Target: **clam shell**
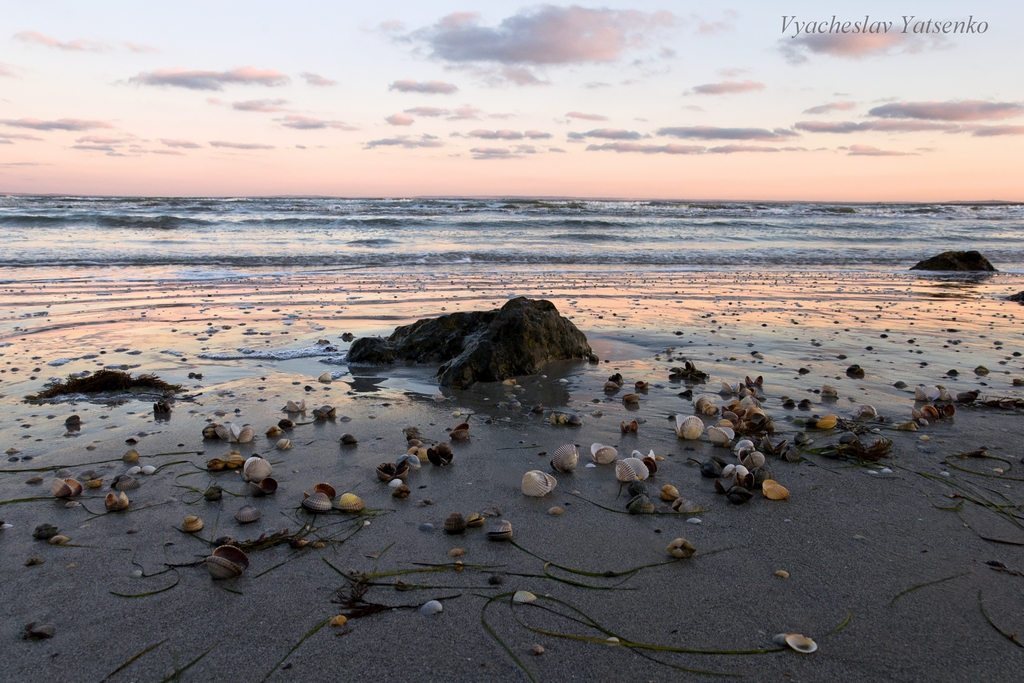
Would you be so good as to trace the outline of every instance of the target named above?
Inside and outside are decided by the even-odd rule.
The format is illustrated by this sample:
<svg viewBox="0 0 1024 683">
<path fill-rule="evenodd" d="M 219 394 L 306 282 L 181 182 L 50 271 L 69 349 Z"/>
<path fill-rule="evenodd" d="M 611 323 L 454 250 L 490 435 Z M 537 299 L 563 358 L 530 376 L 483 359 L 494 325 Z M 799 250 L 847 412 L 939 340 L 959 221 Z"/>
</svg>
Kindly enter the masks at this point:
<svg viewBox="0 0 1024 683">
<path fill-rule="evenodd" d="M 653 450 L 651 450 L 652 455 L 646 456 L 641 459 L 648 471 L 648 476 L 654 476 L 658 469 L 657 461 L 653 455 Z"/>
<path fill-rule="evenodd" d="M 350 493 L 345 493 L 338 499 L 338 509 L 347 512 L 357 512 L 363 510 L 365 506 L 365 504 L 363 500 L 354 494 Z"/>
<path fill-rule="evenodd" d="M 104 503 L 107 510 L 113 512 L 122 511 L 128 508 L 129 504 L 129 500 L 127 496 L 123 491 L 118 494 L 110 493 L 106 495 Z"/>
<path fill-rule="evenodd" d="M 249 567 L 249 559 L 246 553 L 236 546 L 232 545 L 220 545 L 212 552 L 212 556 L 219 557 L 230 561 L 244 569 Z"/>
<path fill-rule="evenodd" d="M 829 414 L 819 419 L 815 424 L 817 428 L 826 430 L 835 428 L 837 421 L 837 416 L 833 414 Z"/>
<path fill-rule="evenodd" d="M 512 538 L 513 533 L 511 523 L 506 520 L 498 520 L 487 531 L 488 538 L 492 540 L 507 540 Z"/>
<path fill-rule="evenodd" d="M 246 505 L 241 508 L 235 513 L 234 517 L 240 524 L 250 523 L 258 520 L 261 516 L 261 511 L 253 506 Z"/>
<path fill-rule="evenodd" d="M 206 558 L 205 564 L 212 579 L 217 580 L 222 580 L 239 577 L 243 572 L 243 568 L 231 561 L 222 557 L 214 556 L 210 556 Z"/>
<path fill-rule="evenodd" d="M 133 449 L 129 449 L 122 457 L 123 462 L 134 462 L 138 461 L 139 457 L 139 453 Z"/>
<path fill-rule="evenodd" d="M 185 517 L 181 527 L 184 532 L 189 533 L 193 533 L 199 531 L 203 528 L 203 522 L 199 517 L 192 515 Z"/>
<path fill-rule="evenodd" d="M 623 403 L 632 404 L 638 404 L 640 401 L 640 395 L 633 393 L 629 393 L 622 396 Z"/>
<path fill-rule="evenodd" d="M 305 412 L 306 408 L 306 404 L 304 399 L 299 402 L 301 403 L 296 403 L 292 400 L 288 400 L 284 409 L 287 412 Z"/>
<path fill-rule="evenodd" d="M 940 410 L 942 417 L 948 419 L 954 417 L 956 410 L 955 406 L 951 404 L 943 405 Z"/>
<path fill-rule="evenodd" d="M 315 492 L 311 495 L 303 499 L 302 506 L 314 512 L 327 512 L 331 510 L 331 500 L 325 493 L 319 492 Z"/>
<path fill-rule="evenodd" d="M 112 487 L 119 491 L 126 491 L 138 489 L 140 486 L 140 482 L 132 477 L 124 475 L 115 478 L 115 482 Z"/>
<path fill-rule="evenodd" d="M 765 462 L 765 456 L 761 453 L 757 451 L 753 451 L 743 455 L 740 460 L 743 465 L 750 470 L 759 468 L 763 466 Z"/>
<path fill-rule="evenodd" d="M 915 400 L 920 401 L 934 401 L 939 399 L 942 392 L 937 386 L 932 386 L 918 385 L 915 389 Z"/>
<path fill-rule="evenodd" d="M 729 444 L 735 436 L 735 432 L 731 429 L 726 427 L 708 427 L 707 431 L 709 438 L 714 445 L 725 446 Z"/>
<path fill-rule="evenodd" d="M 762 492 L 765 497 L 772 500 L 782 500 L 789 497 L 789 490 L 774 480 L 769 479 L 762 482 L 761 487 Z"/>
<path fill-rule="evenodd" d="M 667 550 L 671 556 L 680 559 L 692 557 L 695 554 L 696 550 L 692 543 L 685 539 L 680 538 L 676 538 L 668 545 Z"/>
<path fill-rule="evenodd" d="M 288 450 L 292 449 L 292 444 L 291 440 L 287 439 L 279 439 L 275 445 L 276 449 L 281 451 Z"/>
<path fill-rule="evenodd" d="M 515 604 L 523 604 L 535 602 L 538 596 L 528 591 L 518 590 L 512 595 L 512 602 Z"/>
<path fill-rule="evenodd" d="M 801 634 L 789 634 L 785 636 L 784 642 L 792 649 L 803 654 L 811 654 L 817 650 L 817 644 L 811 639 Z"/>
<path fill-rule="evenodd" d="M 253 456 L 245 460 L 243 467 L 243 478 L 247 481 L 260 481 L 272 474 L 273 469 L 269 461 L 259 456 Z"/>
<path fill-rule="evenodd" d="M 578 450 L 574 444 L 566 444 L 556 449 L 550 463 L 553 469 L 560 472 L 569 472 L 576 468 L 579 457 Z"/>
<path fill-rule="evenodd" d="M 871 405 L 864 404 L 857 407 L 853 414 L 853 419 L 872 419 L 878 416 L 877 410 Z"/>
<path fill-rule="evenodd" d="M 436 466 L 448 466 L 453 460 L 453 453 L 450 446 L 447 442 L 442 442 L 426 450 L 426 454 L 429 461 Z"/>
<path fill-rule="evenodd" d="M 672 509 L 678 513 L 683 514 L 690 514 L 702 512 L 702 508 L 696 503 L 690 500 L 681 497 L 673 501 L 671 505 Z"/>
<path fill-rule="evenodd" d="M 449 534 L 456 534 L 463 533 L 467 527 L 467 522 L 463 515 L 458 512 L 456 512 L 449 515 L 446 519 L 444 523 L 445 532 Z"/>
<path fill-rule="evenodd" d="M 208 471 L 220 471 L 224 469 L 227 465 L 226 460 L 219 458 L 213 458 L 208 461 L 207 465 Z"/>
<path fill-rule="evenodd" d="M 333 499 L 337 494 L 335 489 L 330 484 L 321 482 L 316 484 L 312 489 L 314 493 L 322 493 L 326 495 L 329 499 Z"/>
<path fill-rule="evenodd" d="M 826 384 L 822 386 L 820 395 L 823 397 L 827 397 L 834 398 L 838 396 L 838 391 L 830 385 Z"/>
<path fill-rule="evenodd" d="M 101 487 L 103 483 L 103 478 L 92 478 L 94 479 L 89 479 L 84 482 L 85 486 L 93 489 Z"/>
<path fill-rule="evenodd" d="M 677 436 L 690 440 L 695 440 L 700 438 L 704 431 L 704 423 L 700 418 L 694 415 L 684 417 L 681 415 L 676 415 L 675 422 L 675 429 Z"/>
<path fill-rule="evenodd" d="M 142 472 L 142 468 L 139 466 L 134 466 L 126 470 L 125 474 L 130 476 L 134 476 Z"/>
<path fill-rule="evenodd" d="M 524 474 L 521 485 L 522 494 L 533 497 L 541 497 L 551 492 L 557 486 L 557 480 L 548 474 L 538 470 L 533 470 Z"/>
<path fill-rule="evenodd" d="M 140 470 L 142 474 L 147 476 L 152 475 L 157 471 L 156 466 L 148 465 L 141 468 Z"/>
<path fill-rule="evenodd" d="M 391 494 L 394 498 L 403 499 L 408 498 L 411 494 L 411 489 L 407 485 L 403 484 L 393 489 Z"/>
<path fill-rule="evenodd" d="M 633 420 L 628 423 L 624 421 L 621 422 L 620 428 L 622 433 L 637 433 L 639 425 L 638 420 Z"/>
<path fill-rule="evenodd" d="M 922 407 L 921 412 L 922 416 L 929 420 L 937 420 L 940 416 L 939 410 L 934 406 L 929 404 Z"/>
<path fill-rule="evenodd" d="M 479 513 L 471 513 L 467 518 L 467 526 L 473 528 L 483 526 L 485 521 L 484 517 Z"/>
<path fill-rule="evenodd" d="M 669 484 L 665 484 L 661 489 L 660 494 L 660 498 L 665 501 L 670 502 L 674 501 L 680 497 L 677 488 Z"/>
<path fill-rule="evenodd" d="M 612 446 L 608 446 L 598 443 L 594 443 L 591 447 L 591 452 L 593 461 L 598 464 L 609 464 L 615 460 L 618 454 L 616 449 Z"/>
<path fill-rule="evenodd" d="M 246 461 L 246 458 L 236 451 L 230 454 L 226 461 L 226 466 L 231 469 L 237 469 L 243 467 Z"/>
<path fill-rule="evenodd" d="M 629 482 L 637 480 L 643 480 L 647 478 L 649 474 L 647 467 L 643 461 L 634 457 L 630 457 L 616 462 L 616 478 L 622 482 Z"/>
<path fill-rule="evenodd" d="M 708 415 L 714 415 L 719 411 L 719 407 L 715 403 L 715 399 L 708 395 L 701 395 L 694 400 L 695 411 Z"/>
<path fill-rule="evenodd" d="M 211 423 L 203 427 L 202 434 L 204 439 L 211 439 L 218 438 L 217 429 L 219 425 L 215 423 Z"/>
<path fill-rule="evenodd" d="M 266 436 L 269 438 L 276 438 L 282 434 L 283 430 L 278 426 L 274 425 L 269 428 L 266 432 Z"/>
<path fill-rule="evenodd" d="M 257 482 L 250 482 L 250 489 L 254 496 L 265 496 L 275 493 L 278 488 L 278 483 L 273 477 L 267 477 Z"/>
<path fill-rule="evenodd" d="M 66 479 L 54 479 L 51 485 L 51 491 L 54 496 L 58 498 L 65 498 L 75 496 L 81 493 L 83 488 L 81 483 L 74 479 L 70 478 Z"/>
<path fill-rule="evenodd" d="M 639 494 L 630 499 L 627 504 L 627 511 L 631 514 L 651 514 L 655 511 L 655 507 L 652 501 L 644 494 Z"/>
<path fill-rule="evenodd" d="M 423 604 L 419 609 L 420 613 L 426 615 L 432 615 L 437 614 L 443 611 L 442 603 L 436 600 L 432 600 Z"/>
</svg>

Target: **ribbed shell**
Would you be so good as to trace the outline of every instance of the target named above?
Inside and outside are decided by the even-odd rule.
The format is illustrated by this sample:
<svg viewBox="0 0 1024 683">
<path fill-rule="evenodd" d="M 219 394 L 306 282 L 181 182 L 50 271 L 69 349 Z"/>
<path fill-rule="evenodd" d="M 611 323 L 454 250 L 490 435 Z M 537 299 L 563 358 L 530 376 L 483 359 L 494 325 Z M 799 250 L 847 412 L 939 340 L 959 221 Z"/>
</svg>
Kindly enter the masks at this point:
<svg viewBox="0 0 1024 683">
<path fill-rule="evenodd" d="M 667 484 L 661 487 L 660 498 L 665 501 L 670 502 L 674 501 L 679 498 L 679 493 L 676 487 L 669 484 Z"/>
<path fill-rule="evenodd" d="M 81 483 L 71 477 L 66 479 L 54 479 L 51 485 L 51 491 L 54 496 L 58 498 L 65 498 L 75 496 L 81 493 L 83 488 Z"/>
<path fill-rule="evenodd" d="M 261 516 L 261 511 L 255 507 L 246 505 L 241 508 L 235 513 L 234 517 L 238 522 L 243 524 L 257 521 Z"/>
<path fill-rule="evenodd" d="M 105 498 L 105 506 L 108 511 L 121 511 L 127 509 L 129 505 L 129 500 L 127 496 L 124 492 L 118 494 L 108 493 Z"/>
<path fill-rule="evenodd" d="M 132 477 L 123 474 L 122 476 L 118 477 L 113 487 L 114 488 L 119 491 L 129 491 L 137 489 L 140 487 L 140 482 Z"/>
<path fill-rule="evenodd" d="M 735 433 L 732 429 L 725 427 L 709 427 L 707 431 L 709 438 L 713 444 L 723 446 L 728 445 L 734 437 Z"/>
<path fill-rule="evenodd" d="M 272 474 L 273 470 L 270 462 L 259 456 L 252 456 L 245 461 L 243 468 L 243 477 L 248 481 L 260 481 Z"/>
<path fill-rule="evenodd" d="M 628 483 L 637 480 L 644 480 L 650 475 L 647 467 L 642 460 L 632 457 L 618 461 L 616 464 L 616 477 L 619 481 Z"/>
<path fill-rule="evenodd" d="M 695 554 L 696 550 L 692 543 L 685 539 L 677 538 L 672 541 L 667 548 L 669 554 L 676 558 L 681 559 L 692 557 Z"/>
<path fill-rule="evenodd" d="M 557 486 L 557 481 L 550 475 L 538 470 L 533 470 L 524 474 L 521 485 L 522 494 L 533 497 L 541 497 L 551 492 Z"/>
<path fill-rule="evenodd" d="M 500 520 L 495 522 L 487 532 L 488 538 L 492 540 L 507 540 L 512 538 L 512 526 L 510 522 L 506 520 Z"/>
<path fill-rule="evenodd" d="M 577 466 L 579 455 L 577 448 L 574 444 L 566 444 L 556 449 L 550 462 L 553 469 L 560 472 L 570 472 Z"/>
<path fill-rule="evenodd" d="M 641 494 L 633 497 L 627 504 L 627 511 L 631 514 L 652 514 L 655 509 L 653 502 L 645 495 Z"/>
<path fill-rule="evenodd" d="M 225 558 L 217 556 L 210 556 L 206 558 L 205 564 L 212 579 L 217 580 L 222 580 L 239 577 L 245 569 Z"/>
<path fill-rule="evenodd" d="M 190 515 L 184 518 L 181 529 L 188 533 L 193 533 L 199 531 L 203 528 L 203 521 L 197 516 Z"/>
<path fill-rule="evenodd" d="M 679 437 L 690 440 L 695 440 L 700 438 L 704 431 L 704 423 L 698 416 L 688 416 L 684 418 L 682 415 L 676 415 L 675 419 L 676 423 L 675 431 Z"/>
<path fill-rule="evenodd" d="M 591 452 L 593 461 L 598 464 L 609 464 L 615 460 L 618 454 L 616 449 L 612 446 L 608 446 L 598 443 L 594 443 L 591 447 Z"/>
<path fill-rule="evenodd" d="M 362 510 L 366 506 L 363 500 L 354 494 L 350 493 L 345 493 L 338 499 L 338 509 L 348 512 L 357 512 Z"/>
<path fill-rule="evenodd" d="M 789 490 L 774 480 L 769 479 L 762 482 L 761 489 L 764 496 L 772 500 L 782 500 L 789 497 Z"/>
<path fill-rule="evenodd" d="M 333 499 L 337 494 L 335 489 L 330 484 L 321 482 L 316 484 L 312 489 L 314 493 L 322 493 L 326 495 L 329 499 Z"/>
<path fill-rule="evenodd" d="M 250 482 L 250 488 L 254 496 L 264 496 L 273 494 L 278 489 L 278 484 L 276 480 L 271 477 L 267 477 L 257 482 Z"/>
<path fill-rule="evenodd" d="M 757 451 L 751 451 L 753 452 L 746 453 L 740 460 L 742 464 L 750 470 L 754 470 L 763 466 L 765 462 L 765 456 L 761 453 Z"/>
<path fill-rule="evenodd" d="M 463 533 L 467 527 L 467 522 L 463 515 L 458 512 L 456 512 L 449 515 L 446 519 L 444 523 L 445 532 L 449 534 L 456 534 Z"/>
<path fill-rule="evenodd" d="M 331 500 L 325 493 L 319 492 L 315 492 L 308 497 L 303 499 L 302 504 L 304 507 L 315 512 L 326 512 L 331 510 Z"/>
</svg>

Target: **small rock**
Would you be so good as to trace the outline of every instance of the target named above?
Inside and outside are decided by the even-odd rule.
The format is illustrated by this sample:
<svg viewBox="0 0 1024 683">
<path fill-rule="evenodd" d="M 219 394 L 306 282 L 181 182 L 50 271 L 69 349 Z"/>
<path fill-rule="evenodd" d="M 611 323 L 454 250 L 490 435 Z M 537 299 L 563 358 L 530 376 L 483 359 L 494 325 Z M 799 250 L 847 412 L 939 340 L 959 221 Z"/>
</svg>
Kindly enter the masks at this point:
<svg viewBox="0 0 1024 683">
<path fill-rule="evenodd" d="M 530 651 L 531 655 L 538 656 L 545 652 L 545 648 L 538 644 L 534 644 Z"/>
<path fill-rule="evenodd" d="M 786 570 L 781 570 L 781 569 L 774 572 L 775 576 L 782 579 L 788 579 L 790 575 Z"/>
<path fill-rule="evenodd" d="M 26 625 L 22 637 L 25 639 L 42 639 L 51 638 L 55 632 L 55 626 L 51 624 L 41 624 L 36 622 L 32 622 Z"/>
</svg>

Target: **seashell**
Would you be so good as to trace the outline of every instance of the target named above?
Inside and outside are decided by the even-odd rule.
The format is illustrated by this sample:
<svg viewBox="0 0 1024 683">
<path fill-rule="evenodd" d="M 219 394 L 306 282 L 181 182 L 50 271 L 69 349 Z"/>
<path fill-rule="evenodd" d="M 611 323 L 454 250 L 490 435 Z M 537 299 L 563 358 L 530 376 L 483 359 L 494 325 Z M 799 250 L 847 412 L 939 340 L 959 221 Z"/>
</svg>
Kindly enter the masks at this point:
<svg viewBox="0 0 1024 683">
<path fill-rule="evenodd" d="M 679 559 L 683 559 L 691 557 L 695 554 L 696 550 L 692 543 L 685 539 L 680 538 L 676 538 L 668 545 L 667 550 L 671 556 Z"/>
<path fill-rule="evenodd" d="M 535 497 L 541 497 L 551 492 L 557 486 L 557 480 L 548 474 L 538 470 L 533 470 L 524 474 L 521 485 L 521 490 L 524 495 Z"/>
<path fill-rule="evenodd" d="M 329 496 L 322 492 L 315 492 L 311 495 L 303 499 L 302 506 L 314 512 L 327 512 L 332 509 L 331 500 Z"/>
<path fill-rule="evenodd" d="M 658 469 L 657 461 L 653 455 L 653 449 L 650 455 L 646 456 L 641 459 L 648 471 L 648 476 L 654 476 Z"/>
<path fill-rule="evenodd" d="M 955 406 L 952 404 L 948 404 L 942 406 L 940 410 L 942 418 L 948 419 L 954 417 L 956 410 Z"/>
<path fill-rule="evenodd" d="M 453 458 L 453 453 L 449 443 L 445 442 L 441 442 L 427 449 L 426 455 L 429 461 L 436 466 L 446 466 L 452 462 Z"/>
<path fill-rule="evenodd" d="M 277 425 L 280 429 L 285 430 L 289 430 L 294 428 L 295 424 L 292 420 L 285 418 L 279 420 Z"/>
<path fill-rule="evenodd" d="M 626 460 L 637 460 L 634 458 L 625 459 L 616 461 L 615 466 L 615 474 L 618 481 L 626 483 L 638 480 L 637 475 L 631 464 L 626 462 Z"/>
<path fill-rule="evenodd" d="M 833 387 L 827 384 L 822 386 L 820 395 L 824 398 L 834 398 L 838 396 L 838 391 Z"/>
<path fill-rule="evenodd" d="M 332 382 L 332 377 L 330 372 L 323 372 L 318 378 L 318 382 L 328 384 Z"/>
<path fill-rule="evenodd" d="M 645 494 L 639 494 L 630 499 L 627 504 L 627 511 L 631 514 L 652 514 L 656 508 L 653 503 Z"/>
<path fill-rule="evenodd" d="M 689 440 L 695 440 L 700 438 L 704 431 L 704 423 L 698 416 L 688 416 L 684 418 L 682 415 L 677 414 L 675 418 L 675 429 L 677 436 Z"/>
<path fill-rule="evenodd" d="M 917 431 L 919 427 L 917 423 L 913 421 L 908 421 L 897 426 L 897 429 L 901 431 Z"/>
<path fill-rule="evenodd" d="M 511 539 L 513 534 L 511 522 L 505 520 L 498 520 L 488 529 L 487 533 L 488 539 L 500 541 Z"/>
<path fill-rule="evenodd" d="M 754 470 L 763 466 L 765 462 L 765 456 L 761 453 L 757 451 L 751 451 L 753 452 L 746 453 L 740 460 L 743 465 L 750 470 Z"/>
<path fill-rule="evenodd" d="M 261 511 L 253 506 L 246 505 L 239 509 L 233 517 L 241 524 L 250 523 L 256 521 L 261 517 Z"/>
<path fill-rule="evenodd" d="M 629 393 L 622 396 L 623 403 L 630 404 L 638 404 L 640 401 L 640 395 L 633 393 Z"/>
<path fill-rule="evenodd" d="M 64 545 L 70 541 L 69 537 L 62 535 L 54 535 L 48 539 L 48 542 L 53 545 Z"/>
<path fill-rule="evenodd" d="M 106 495 L 104 503 L 107 510 L 113 512 L 126 510 L 130 503 L 128 497 L 123 491 L 118 494 L 110 493 Z"/>
<path fill-rule="evenodd" d="M 739 391 L 740 385 L 732 385 L 722 380 L 720 389 L 720 393 L 725 395 L 729 395 L 737 393 Z"/>
<path fill-rule="evenodd" d="M 126 491 L 138 489 L 140 485 L 140 482 L 132 477 L 124 475 L 122 475 L 115 478 L 113 485 L 113 488 L 119 491 Z"/>
<path fill-rule="evenodd" d="M 355 436 L 349 433 L 344 433 L 340 438 L 340 443 L 347 446 L 350 445 L 357 445 L 357 440 Z"/>
<path fill-rule="evenodd" d="M 260 481 L 272 474 L 273 469 L 270 462 L 259 456 L 253 456 L 244 461 L 243 472 L 243 478 L 247 481 Z"/>
<path fill-rule="evenodd" d="M 246 458 L 236 451 L 235 451 L 230 454 L 225 463 L 227 468 L 236 469 L 243 467 L 246 461 Z"/>
<path fill-rule="evenodd" d="M 279 439 L 275 445 L 276 449 L 282 451 L 289 450 L 292 448 L 292 444 L 291 440 L 287 439 Z"/>
<path fill-rule="evenodd" d="M 128 469 L 125 473 L 126 475 L 133 476 L 142 472 L 142 468 L 138 466 L 135 466 Z"/>
<path fill-rule="evenodd" d="M 928 404 L 922 407 L 920 412 L 923 417 L 929 420 L 935 420 L 939 419 L 940 415 L 939 410 L 933 405 Z"/>
<path fill-rule="evenodd" d="M 239 577 L 249 565 L 248 557 L 241 549 L 231 545 L 222 545 L 215 549 L 212 555 L 206 558 L 206 565 L 211 577 L 215 580 L 234 578 Z"/>
<path fill-rule="evenodd" d="M 122 460 L 127 463 L 128 462 L 134 462 L 138 461 L 139 457 L 139 453 L 134 449 L 130 449 L 122 456 Z"/>
<path fill-rule="evenodd" d="M 768 479 L 762 482 L 761 487 L 762 492 L 765 497 L 772 500 L 782 500 L 789 497 L 789 490 L 774 480 Z"/>
<path fill-rule="evenodd" d="M 734 447 L 734 452 L 739 456 L 743 455 L 746 452 L 754 450 L 754 445 L 752 441 L 748 439 L 744 439 L 736 443 Z"/>
<path fill-rule="evenodd" d="M 287 412 L 306 412 L 306 403 L 303 398 L 298 404 L 291 400 L 288 400 L 284 409 Z"/>
<path fill-rule="evenodd" d="M 259 497 L 274 494 L 278 488 L 278 482 L 271 477 L 267 477 L 257 482 L 250 482 L 250 490 L 252 491 L 253 495 Z"/>
<path fill-rule="evenodd" d="M 578 450 L 574 444 L 566 444 L 556 449 L 550 462 L 553 469 L 563 473 L 572 471 L 576 467 L 579 457 Z"/>
<path fill-rule="evenodd" d="M 66 479 L 54 479 L 51 485 L 51 491 L 54 496 L 58 498 L 66 498 L 78 495 L 82 492 L 83 488 L 81 483 L 74 479 L 70 478 Z"/>
<path fill-rule="evenodd" d="M 218 486 L 212 486 L 204 492 L 204 498 L 209 502 L 214 502 L 222 499 L 222 488 Z"/>
<path fill-rule="evenodd" d="M 783 642 L 792 649 L 803 654 L 811 654 L 817 650 L 817 644 L 811 639 L 801 634 L 786 634 L 783 639 Z"/>
<path fill-rule="evenodd" d="M 103 478 L 92 478 L 94 479 L 89 479 L 84 482 L 85 486 L 93 489 L 101 487 L 103 483 Z"/>
<path fill-rule="evenodd" d="M 639 425 L 638 420 L 633 420 L 628 423 L 624 421 L 621 422 L 620 428 L 622 433 L 637 433 Z"/>
<path fill-rule="evenodd" d="M 723 465 L 720 459 L 713 457 L 702 462 L 700 466 L 702 476 L 708 478 L 716 478 L 722 475 L 723 471 Z"/>
<path fill-rule="evenodd" d="M 725 492 L 726 496 L 731 503 L 736 504 L 742 504 L 748 502 L 753 497 L 753 493 L 749 489 L 738 486 L 734 486 Z"/>
<path fill-rule="evenodd" d="M 221 458 L 213 458 L 208 461 L 207 466 L 208 471 L 219 471 L 224 469 L 227 464 L 225 460 Z"/>
<path fill-rule="evenodd" d="M 617 451 L 613 446 L 608 446 L 598 443 L 594 443 L 591 447 L 591 452 L 593 461 L 598 464 L 609 464 L 617 458 Z"/>
<path fill-rule="evenodd" d="M 204 439 L 212 439 L 219 438 L 217 431 L 218 423 L 211 423 L 204 426 L 202 431 L 202 435 Z"/>
<path fill-rule="evenodd" d="M 154 474 L 157 470 L 156 466 L 148 465 L 140 468 L 141 473 L 148 476 Z"/>
<path fill-rule="evenodd" d="M 878 416 L 877 410 L 871 405 L 865 405 L 861 405 L 854 411 L 853 418 L 856 419 L 872 419 Z"/>
<path fill-rule="evenodd" d="M 353 493 L 345 493 L 339 498 L 337 508 L 346 512 L 358 512 L 364 509 L 365 505 L 364 501 Z"/>
<path fill-rule="evenodd" d="M 915 400 L 920 401 L 934 401 L 940 398 L 941 390 L 936 386 L 932 386 L 918 385 L 915 389 Z"/>
<path fill-rule="evenodd" d="M 334 627 L 340 627 L 346 625 L 348 620 L 346 616 L 342 615 L 336 615 L 329 620 L 329 626 Z"/>
<path fill-rule="evenodd" d="M 683 514 L 691 514 L 703 512 L 703 509 L 693 501 L 679 497 L 671 503 L 672 509 L 678 513 Z"/>
<path fill-rule="evenodd" d="M 660 497 L 663 501 L 671 502 L 679 498 L 679 493 L 675 486 L 667 484 L 661 488 Z"/>
<path fill-rule="evenodd" d="M 417 454 L 408 454 L 402 456 L 397 460 L 396 464 L 402 465 L 402 464 L 406 465 L 408 469 L 417 470 L 421 468 L 421 461 Z"/>
<path fill-rule="evenodd" d="M 525 604 L 535 602 L 538 596 L 530 592 L 522 590 L 516 590 L 512 597 L 512 602 L 515 604 Z"/>
<path fill-rule="evenodd" d="M 189 533 L 199 532 L 203 527 L 203 522 L 199 517 L 192 515 L 185 517 L 181 527 L 182 531 Z"/>
<path fill-rule="evenodd" d="M 751 422 L 756 426 L 760 426 L 767 422 L 768 418 L 767 416 L 761 408 L 757 406 L 750 406 L 746 408 L 744 417 L 747 422 Z"/>
<path fill-rule="evenodd" d="M 464 532 L 467 527 L 467 521 L 460 512 L 454 512 L 447 517 L 444 523 L 445 532 L 449 534 L 459 534 Z"/>
<path fill-rule="evenodd" d="M 726 446 L 731 442 L 735 435 L 735 433 L 732 429 L 725 427 L 708 427 L 707 431 L 709 438 L 714 445 L 722 446 Z"/>
<path fill-rule="evenodd" d="M 442 603 L 434 599 L 423 604 L 419 609 L 420 613 L 428 616 L 441 613 L 443 609 Z"/>
<path fill-rule="evenodd" d="M 469 434 L 470 424 L 463 422 L 453 428 L 449 435 L 454 440 L 464 440 L 469 438 Z"/>
<path fill-rule="evenodd" d="M 635 390 L 641 392 L 646 392 L 649 388 L 649 384 L 647 381 L 639 380 L 634 383 Z"/>
<path fill-rule="evenodd" d="M 829 414 L 819 419 L 815 424 L 816 428 L 827 430 L 832 429 L 836 426 L 837 420 L 837 416 L 833 414 Z"/>
<path fill-rule="evenodd" d="M 406 484 L 401 484 L 393 489 L 391 494 L 393 498 L 404 499 L 408 498 L 411 494 L 411 490 Z"/>
<path fill-rule="evenodd" d="M 266 436 L 271 439 L 279 437 L 283 432 L 281 428 L 275 425 L 270 427 L 266 432 Z"/>
<path fill-rule="evenodd" d="M 321 482 L 316 484 L 312 489 L 314 493 L 324 493 L 329 499 L 333 499 L 337 495 L 335 489 L 330 484 Z"/>
<path fill-rule="evenodd" d="M 939 394 L 936 400 L 944 402 L 949 402 L 953 401 L 953 397 L 949 391 L 944 387 L 938 384 Z"/>
</svg>

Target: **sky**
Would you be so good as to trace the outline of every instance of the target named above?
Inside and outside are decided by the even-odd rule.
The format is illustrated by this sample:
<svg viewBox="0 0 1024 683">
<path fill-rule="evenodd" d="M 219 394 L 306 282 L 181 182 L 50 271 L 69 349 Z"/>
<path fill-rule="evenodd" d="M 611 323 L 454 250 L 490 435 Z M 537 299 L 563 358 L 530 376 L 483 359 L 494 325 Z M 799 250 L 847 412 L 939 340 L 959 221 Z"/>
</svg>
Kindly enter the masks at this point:
<svg viewBox="0 0 1024 683">
<path fill-rule="evenodd" d="M 751 2 L 701 3 L 684 1 L 554 4 L 458 1 L 406 2 L 75 2 L 52 0 L 0 0 L 0 193 L 172 196 L 305 195 L 351 197 L 462 196 L 560 196 L 721 200 L 895 201 L 1024 200 L 1024 4 L 932 1 L 895 9 L 892 2 Z"/>
</svg>

